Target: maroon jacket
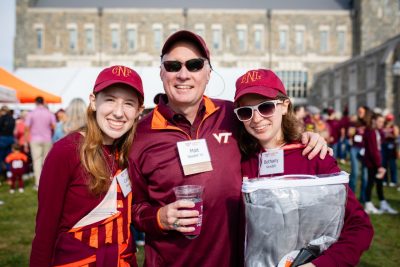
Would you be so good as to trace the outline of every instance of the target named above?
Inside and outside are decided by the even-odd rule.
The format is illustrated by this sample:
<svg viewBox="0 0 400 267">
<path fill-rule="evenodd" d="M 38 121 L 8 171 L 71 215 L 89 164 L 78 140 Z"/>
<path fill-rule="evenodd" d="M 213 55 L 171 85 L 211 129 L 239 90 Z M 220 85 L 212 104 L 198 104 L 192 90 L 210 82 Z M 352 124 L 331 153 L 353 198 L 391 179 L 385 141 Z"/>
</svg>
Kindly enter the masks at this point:
<svg viewBox="0 0 400 267">
<path fill-rule="evenodd" d="M 164 100 L 147 116 L 138 124 L 137 133 L 129 160 L 131 176 L 133 180 L 133 206 L 132 217 L 134 225 L 137 229 L 146 233 L 145 258 L 145 266 L 197 266 L 208 267 L 241 266 L 241 262 L 243 253 L 240 227 L 241 209 L 241 181 L 240 154 L 236 140 L 233 135 L 233 125 L 235 121 L 232 102 L 217 100 L 211 100 L 205 97 L 200 107 L 196 118 L 192 125 L 182 115 L 174 113 L 166 104 Z M 184 237 L 179 231 L 162 231 L 157 222 L 157 212 L 160 207 L 175 201 L 174 193 L 171 188 L 184 184 L 199 184 L 205 186 L 203 197 L 203 217 L 201 234 L 197 238 L 190 240 Z M 177 149 L 177 142 L 205 138 L 206 140 L 213 169 L 212 171 L 184 176 Z"/>
<path fill-rule="evenodd" d="M 368 216 L 363 209 L 355 197 L 353 192 L 348 188 L 348 193 L 345 214 L 345 220 L 341 234 L 337 242 L 332 245 L 317 258 L 312 263 L 317 266 L 327 267 L 346 266 L 356 266 L 360 259 L 362 253 L 370 247 L 373 235 L 373 229 Z M 321 160 L 318 156 L 311 160 L 301 155 L 303 148 L 298 148 L 290 149 L 290 145 L 284 147 L 284 174 L 328 174 L 340 171 L 334 158 L 327 155 L 325 159 Z M 258 159 L 259 155 L 257 154 L 242 163 L 242 171 L 244 177 L 252 178 L 257 177 L 258 169 Z"/>
<path fill-rule="evenodd" d="M 377 139 L 381 140 L 381 137 L 379 131 L 375 129 L 366 128 L 363 138 L 365 140 L 364 144 L 365 148 L 365 152 L 364 161 L 367 168 L 378 168 L 382 166 L 381 150 L 381 143 L 382 142 Z"/>
<path fill-rule="evenodd" d="M 329 133 L 330 137 L 329 144 L 334 144 L 338 142 L 340 137 L 340 133 L 341 125 L 339 120 L 335 119 L 329 119 L 325 122 L 328 124 L 329 128 Z"/>
<path fill-rule="evenodd" d="M 103 199 L 104 195 L 100 197 L 93 196 L 88 190 L 87 179 L 87 175 L 80 161 L 78 149 L 82 136 L 80 133 L 72 133 L 55 143 L 46 158 L 41 175 L 38 196 L 38 210 L 36 220 L 35 236 L 32 245 L 30 260 L 30 267 L 42 267 L 53 266 L 55 258 L 59 258 L 66 253 L 59 247 L 68 243 L 72 246 L 79 246 L 79 244 L 73 243 L 64 238 L 66 232 L 70 230 L 77 222 L 97 206 Z M 82 246 L 80 251 L 82 258 L 87 256 L 86 246 Z M 117 164 L 111 164 L 112 158 L 107 157 L 110 166 L 114 166 L 112 172 L 117 171 Z M 109 152 L 110 146 L 104 146 L 104 149 Z M 128 211 L 120 211 L 127 215 Z M 114 227 L 113 231 L 117 232 L 117 227 Z M 104 227 L 98 231 L 105 231 Z M 128 232 L 123 235 L 128 235 Z M 88 238 L 84 236 L 83 239 Z M 110 247 L 109 245 L 103 247 Z"/>
</svg>

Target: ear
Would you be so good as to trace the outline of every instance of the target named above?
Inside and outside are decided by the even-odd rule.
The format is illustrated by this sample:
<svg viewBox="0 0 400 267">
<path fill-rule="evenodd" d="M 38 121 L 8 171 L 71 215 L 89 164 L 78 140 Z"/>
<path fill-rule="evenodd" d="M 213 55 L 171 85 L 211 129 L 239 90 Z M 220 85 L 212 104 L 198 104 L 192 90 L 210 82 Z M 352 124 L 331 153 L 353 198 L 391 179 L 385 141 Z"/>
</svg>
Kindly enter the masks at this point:
<svg viewBox="0 0 400 267">
<path fill-rule="evenodd" d="M 89 100 L 91 109 L 94 111 L 96 111 L 96 104 L 95 102 L 96 98 L 94 94 L 92 92 L 89 96 Z"/>
<path fill-rule="evenodd" d="M 142 114 L 143 110 L 144 112 L 145 106 L 143 105 L 139 107 L 138 110 L 137 116 L 140 116 L 138 115 Z"/>
<path fill-rule="evenodd" d="M 285 99 L 282 104 L 282 115 L 286 115 L 288 111 L 288 106 L 289 108 L 290 101 L 289 99 Z"/>
<path fill-rule="evenodd" d="M 211 74 L 212 69 L 210 68 L 207 74 L 207 85 L 209 81 L 210 80 Z"/>
</svg>

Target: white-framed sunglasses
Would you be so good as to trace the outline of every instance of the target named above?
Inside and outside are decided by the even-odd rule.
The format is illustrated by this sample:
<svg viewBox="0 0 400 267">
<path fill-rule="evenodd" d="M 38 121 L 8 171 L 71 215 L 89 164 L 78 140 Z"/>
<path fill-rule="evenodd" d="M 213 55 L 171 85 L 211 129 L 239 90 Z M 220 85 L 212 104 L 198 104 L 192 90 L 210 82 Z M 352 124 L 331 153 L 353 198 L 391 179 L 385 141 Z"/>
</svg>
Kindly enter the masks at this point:
<svg viewBox="0 0 400 267">
<path fill-rule="evenodd" d="M 284 102 L 281 100 L 268 100 L 257 105 L 249 106 L 244 106 L 233 109 L 237 117 L 240 121 L 248 121 L 252 119 L 254 112 L 255 111 L 256 111 L 263 117 L 268 118 L 266 117 L 271 117 L 274 113 L 276 109 L 276 105 Z"/>
</svg>

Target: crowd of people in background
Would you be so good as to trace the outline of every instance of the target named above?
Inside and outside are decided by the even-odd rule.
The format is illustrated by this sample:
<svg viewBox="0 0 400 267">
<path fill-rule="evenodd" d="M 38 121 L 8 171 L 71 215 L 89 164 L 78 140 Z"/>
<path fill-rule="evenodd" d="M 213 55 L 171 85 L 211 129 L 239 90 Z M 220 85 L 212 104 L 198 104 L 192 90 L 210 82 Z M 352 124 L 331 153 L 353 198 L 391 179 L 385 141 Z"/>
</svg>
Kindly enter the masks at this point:
<svg viewBox="0 0 400 267">
<path fill-rule="evenodd" d="M 14 194 L 16 190 L 20 193 L 24 193 L 24 180 L 34 177 L 34 184 L 33 189 L 38 190 L 40 174 L 47 154 L 54 143 L 70 132 L 83 127 L 86 123 L 85 118 L 86 106 L 85 101 L 79 98 L 73 99 L 66 109 L 60 109 L 54 113 L 49 110 L 44 101 L 43 97 L 38 96 L 35 101 L 36 106 L 32 111 L 24 110 L 12 110 L 4 104 L 1 108 L 0 112 L 0 184 L 7 184 L 10 186 L 9 193 Z"/>
<path fill-rule="evenodd" d="M 397 214 L 397 210 L 393 209 L 384 197 L 384 186 L 393 187 L 398 187 L 397 174 L 397 160 L 400 156 L 399 147 L 400 141 L 399 128 L 395 123 L 395 118 L 393 114 L 365 106 L 358 107 L 357 114 L 349 114 L 347 108 L 341 112 L 331 108 L 327 108 L 322 110 L 314 106 L 297 106 L 294 108 L 296 117 L 302 122 L 302 127 L 309 131 L 313 131 L 318 133 L 325 138 L 329 145 L 334 150 L 334 157 L 342 164 L 350 164 L 350 178 L 349 185 L 353 192 L 358 194 L 358 199 L 365 207 L 366 212 L 372 214 L 380 214 L 384 213 Z M 375 207 L 371 200 L 372 188 L 376 186 L 377 195 L 380 202 L 379 209 Z"/>
</svg>

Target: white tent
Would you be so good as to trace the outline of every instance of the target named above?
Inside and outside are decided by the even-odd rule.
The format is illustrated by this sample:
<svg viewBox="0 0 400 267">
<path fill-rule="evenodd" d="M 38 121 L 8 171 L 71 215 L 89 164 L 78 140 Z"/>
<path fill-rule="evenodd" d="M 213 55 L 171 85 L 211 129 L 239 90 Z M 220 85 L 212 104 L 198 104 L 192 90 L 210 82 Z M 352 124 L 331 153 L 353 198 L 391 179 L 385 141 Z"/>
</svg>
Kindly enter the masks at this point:
<svg viewBox="0 0 400 267">
<path fill-rule="evenodd" d="M 51 110 L 55 110 L 61 107 L 66 107 L 73 98 L 79 97 L 83 99 L 88 103 L 88 97 L 93 88 L 96 77 L 103 68 L 20 68 L 15 73 L 15 75 L 34 85 L 47 91 L 62 97 L 62 105 L 54 104 L 50 105 Z M 235 89 L 235 83 L 237 78 L 246 71 L 245 69 L 233 68 L 217 68 L 213 71 L 205 93 L 209 97 L 229 100 L 233 100 Z M 156 94 L 163 92 L 163 87 L 159 75 L 159 67 L 133 67 L 142 78 L 145 92 L 145 107 L 148 108 L 154 107 L 153 99 Z"/>
<path fill-rule="evenodd" d="M 0 86 L 0 103 L 14 103 L 18 102 L 18 100 L 16 96 L 16 91 L 5 87 Z"/>
</svg>

